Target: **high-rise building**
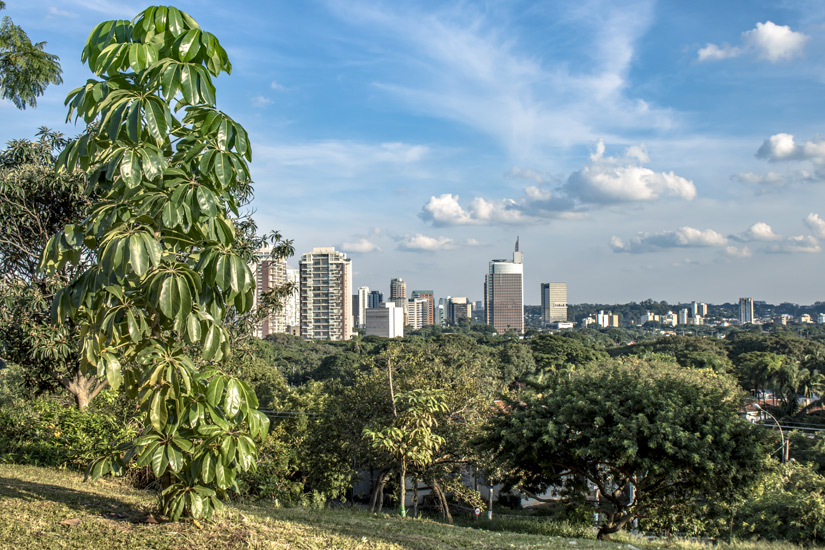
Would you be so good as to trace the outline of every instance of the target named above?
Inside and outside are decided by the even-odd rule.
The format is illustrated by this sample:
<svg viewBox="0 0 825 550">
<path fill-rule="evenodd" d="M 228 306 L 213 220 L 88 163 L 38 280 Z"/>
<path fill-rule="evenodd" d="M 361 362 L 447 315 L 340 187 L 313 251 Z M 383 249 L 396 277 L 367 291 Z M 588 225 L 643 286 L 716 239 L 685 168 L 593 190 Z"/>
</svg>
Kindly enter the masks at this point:
<svg viewBox="0 0 825 550">
<path fill-rule="evenodd" d="M 366 335 L 382 336 L 388 338 L 403 337 L 404 333 L 404 314 L 402 310 L 396 306 L 394 302 L 386 302 L 375 308 L 368 308 L 366 312 Z"/>
<path fill-rule="evenodd" d="M 689 310 L 688 308 L 684 308 L 679 311 L 678 318 L 678 324 L 683 325 L 689 324 L 688 323 L 688 318 L 692 318 L 689 314 Z"/>
<path fill-rule="evenodd" d="M 289 283 L 295 281 L 294 276 L 290 279 L 289 272 L 294 270 L 287 269 L 286 260 L 282 258 L 271 258 L 272 249 L 262 248 L 255 253 L 255 262 L 249 266 L 255 277 L 256 286 L 252 303 L 257 306 L 266 294 L 275 291 Z M 291 317 L 294 313 L 298 294 L 298 285 L 294 284 L 294 293 L 283 298 L 279 306 L 257 324 L 254 330 L 255 335 L 261 338 L 274 333 L 285 333 L 290 325 Z"/>
<path fill-rule="evenodd" d="M 370 292 L 369 287 L 363 286 L 358 288 L 358 294 L 354 295 L 353 312 L 355 320 L 355 326 L 359 328 L 364 328 L 366 323 L 366 310 L 368 307 L 368 303 Z"/>
<path fill-rule="evenodd" d="M 468 318 L 472 319 L 473 309 L 473 303 L 465 297 L 448 297 L 446 307 L 447 320 L 453 324 L 458 324 L 460 318 Z"/>
<path fill-rule="evenodd" d="M 406 282 L 401 278 L 392 278 L 390 284 L 390 301 L 395 301 L 401 299 L 406 300 Z"/>
<path fill-rule="evenodd" d="M 384 301 L 382 292 L 376 290 L 369 292 L 367 308 L 375 308 L 380 307 L 380 304 Z"/>
<path fill-rule="evenodd" d="M 284 305 L 284 312 L 286 320 L 287 332 L 296 334 L 299 332 L 300 320 L 300 270 L 287 267 L 286 273 L 287 277 L 287 281 L 293 285 L 294 290 L 286 299 Z"/>
<path fill-rule="evenodd" d="M 405 324 L 413 330 L 417 330 L 426 325 L 432 324 L 430 316 L 430 302 L 425 298 L 410 298 L 407 302 L 406 312 L 407 314 Z"/>
<path fill-rule="evenodd" d="M 410 297 L 414 299 L 419 298 L 428 299 L 428 316 L 426 322 L 424 322 L 425 325 L 434 324 L 435 322 L 435 307 L 434 294 L 433 290 L 413 290 Z"/>
<path fill-rule="evenodd" d="M 523 256 L 519 249 L 519 244 L 517 239 L 512 261 L 497 259 L 490 261 L 488 271 L 484 283 L 484 304 L 486 323 L 494 328 L 497 332 L 502 334 L 514 329 L 518 333 L 523 333 L 524 329 Z"/>
<path fill-rule="evenodd" d="M 611 327 L 619 327 L 619 315 L 611 313 L 609 310 L 606 314 L 603 310 L 599 310 L 596 321 L 598 325 L 604 328 Z"/>
<path fill-rule="evenodd" d="M 740 324 L 752 324 L 754 321 L 754 306 L 753 299 L 749 297 L 745 298 L 739 298 L 740 313 L 739 318 Z"/>
<path fill-rule="evenodd" d="M 348 340 L 352 334 L 352 264 L 345 254 L 337 251 L 332 247 L 316 247 L 309 253 L 303 255 L 300 263 L 301 309 L 300 336 L 306 339 Z"/>
<path fill-rule="evenodd" d="M 541 283 L 541 307 L 542 321 L 545 326 L 555 322 L 563 322 L 567 321 L 567 288 L 566 283 L 562 282 L 552 283 Z"/>
<path fill-rule="evenodd" d="M 690 310 L 690 314 L 694 317 L 698 315 L 703 317 L 707 316 L 707 303 L 701 303 L 694 301 L 691 305 Z"/>
</svg>

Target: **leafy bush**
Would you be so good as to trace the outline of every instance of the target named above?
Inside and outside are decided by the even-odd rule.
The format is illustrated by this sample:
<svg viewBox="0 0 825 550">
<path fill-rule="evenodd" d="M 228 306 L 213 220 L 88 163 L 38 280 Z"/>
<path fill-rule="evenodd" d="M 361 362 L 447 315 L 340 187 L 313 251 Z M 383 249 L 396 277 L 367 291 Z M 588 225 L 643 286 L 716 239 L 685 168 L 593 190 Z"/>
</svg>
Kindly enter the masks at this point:
<svg viewBox="0 0 825 550">
<path fill-rule="evenodd" d="M 767 475 L 753 496 L 739 511 L 737 515 L 740 536 L 804 544 L 821 543 L 825 542 L 825 476 L 820 475 L 811 466 L 793 462 L 783 465 L 776 471 Z"/>
<path fill-rule="evenodd" d="M 78 469 L 85 469 L 90 461 L 106 452 L 119 441 L 133 437 L 137 432 L 137 425 L 118 417 L 116 398 L 112 393 L 106 393 L 103 398 L 84 411 L 80 411 L 73 405 L 54 398 L 42 397 L 26 402 L 19 401 L 0 405 L 0 462 Z"/>
</svg>

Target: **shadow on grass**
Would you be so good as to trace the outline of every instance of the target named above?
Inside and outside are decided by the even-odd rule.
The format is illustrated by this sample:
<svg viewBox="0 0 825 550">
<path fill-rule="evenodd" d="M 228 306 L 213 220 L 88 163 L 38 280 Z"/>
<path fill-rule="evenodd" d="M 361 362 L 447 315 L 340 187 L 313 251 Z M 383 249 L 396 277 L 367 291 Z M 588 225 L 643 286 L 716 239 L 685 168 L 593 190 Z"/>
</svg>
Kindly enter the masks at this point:
<svg viewBox="0 0 825 550">
<path fill-rule="evenodd" d="M 94 492 L 72 489 L 56 485 L 4 477 L 0 476 L 0 498 L 7 498 L 30 502 L 44 501 L 50 501 L 63 504 L 75 510 L 92 514 L 119 513 L 130 516 L 142 514 L 145 510 L 115 497 L 101 495 Z"/>
</svg>

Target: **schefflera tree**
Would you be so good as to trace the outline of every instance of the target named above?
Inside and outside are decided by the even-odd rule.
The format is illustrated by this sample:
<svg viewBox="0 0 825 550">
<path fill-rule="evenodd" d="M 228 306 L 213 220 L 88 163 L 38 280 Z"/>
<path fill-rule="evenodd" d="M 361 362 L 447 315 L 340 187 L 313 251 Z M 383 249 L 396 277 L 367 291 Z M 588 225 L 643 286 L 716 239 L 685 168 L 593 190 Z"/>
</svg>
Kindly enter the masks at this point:
<svg viewBox="0 0 825 550">
<path fill-rule="evenodd" d="M 246 130 L 217 108 L 212 77 L 231 72 L 231 63 L 215 36 L 201 29 L 192 17 L 172 7 L 149 7 L 132 20 L 105 21 L 93 29 L 81 55 L 96 77 L 67 96 L 68 119 L 82 119 L 87 125 L 85 132 L 61 153 L 57 169 L 87 173 L 89 193 L 99 198 L 82 224 L 69 225 L 52 237 L 43 254 L 41 268 L 56 271 L 84 257 L 91 265 L 55 296 L 52 313 L 56 323 L 71 318 L 81 325 L 83 367 L 138 401 L 145 428 L 142 434 L 90 464 L 87 475 L 94 480 L 107 473 L 119 473 L 135 459 L 138 466 L 150 465 L 162 482 L 161 510 L 170 517 L 210 518 L 235 483 L 236 473 L 256 468 L 256 442 L 266 437 L 270 421 L 259 410 L 255 393 L 245 382 L 226 373 L 221 366 L 229 354 L 229 334 L 221 321 L 228 315 L 245 313 L 252 307 L 254 286 L 251 270 L 233 250 L 235 231 L 232 219 L 251 192 L 248 164 L 252 154 Z"/>
</svg>

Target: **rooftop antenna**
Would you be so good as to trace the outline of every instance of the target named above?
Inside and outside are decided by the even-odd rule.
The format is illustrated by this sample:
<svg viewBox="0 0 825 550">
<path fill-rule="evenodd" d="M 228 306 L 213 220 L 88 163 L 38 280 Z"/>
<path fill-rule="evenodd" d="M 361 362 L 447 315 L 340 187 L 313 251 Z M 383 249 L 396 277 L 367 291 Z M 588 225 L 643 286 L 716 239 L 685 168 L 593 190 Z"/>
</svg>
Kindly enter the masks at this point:
<svg viewBox="0 0 825 550">
<path fill-rule="evenodd" d="M 515 244 L 515 252 L 519 252 L 519 238 L 518 235 Z"/>
</svg>

